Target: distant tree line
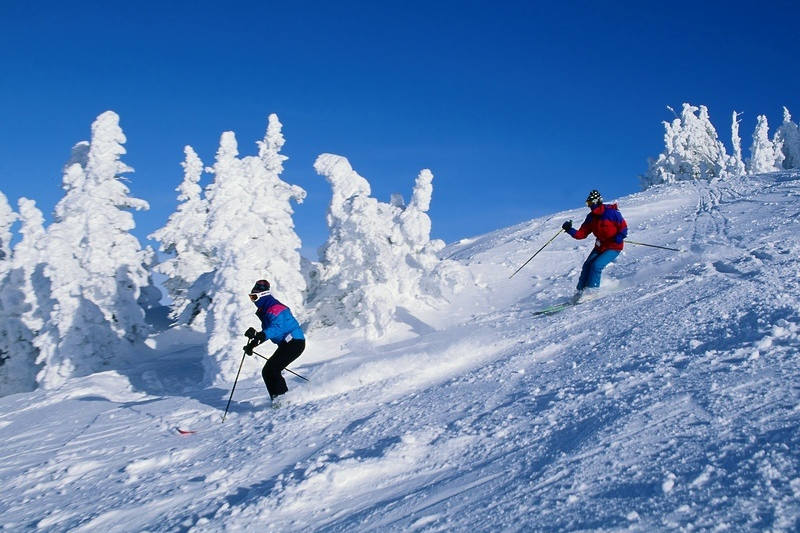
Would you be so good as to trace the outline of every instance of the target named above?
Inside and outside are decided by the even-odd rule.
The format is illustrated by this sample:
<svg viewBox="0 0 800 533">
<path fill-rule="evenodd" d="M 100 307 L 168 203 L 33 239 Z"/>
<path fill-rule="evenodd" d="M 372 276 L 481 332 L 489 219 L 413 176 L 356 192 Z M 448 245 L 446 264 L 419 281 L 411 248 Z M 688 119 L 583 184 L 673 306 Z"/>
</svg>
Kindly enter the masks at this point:
<svg viewBox="0 0 800 533">
<path fill-rule="evenodd" d="M 649 161 L 648 170 L 641 178 L 642 185 L 646 188 L 654 185 L 685 180 L 710 180 L 716 178 L 751 175 L 800 168 L 800 129 L 792 120 L 788 109 L 784 107 L 783 121 L 770 139 L 767 117 L 763 115 L 758 116 L 755 130 L 752 136 L 749 160 L 743 158 L 739 128 L 739 113 L 732 111 L 731 136 L 732 154 L 727 153 L 725 146 L 719 139 L 716 130 L 710 120 L 708 109 L 704 106 L 696 107 L 684 102 L 681 114 L 671 122 L 664 122 L 665 132 L 665 150 L 655 159 Z"/>
</svg>

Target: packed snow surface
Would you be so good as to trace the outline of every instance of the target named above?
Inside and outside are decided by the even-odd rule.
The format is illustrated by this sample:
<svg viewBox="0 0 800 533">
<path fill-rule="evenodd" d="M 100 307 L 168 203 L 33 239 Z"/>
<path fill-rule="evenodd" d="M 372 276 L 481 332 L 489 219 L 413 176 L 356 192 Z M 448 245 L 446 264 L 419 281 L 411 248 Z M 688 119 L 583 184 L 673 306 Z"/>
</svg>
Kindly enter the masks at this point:
<svg viewBox="0 0 800 533">
<path fill-rule="evenodd" d="M 800 527 L 800 258 L 800 173 L 776 173 L 740 181 L 682 182 L 619 199 L 631 240 L 683 249 L 677 252 L 631 245 L 605 273 L 602 297 L 548 316 L 533 313 L 570 296 L 591 240 L 577 241 L 563 234 L 512 279 L 508 277 L 569 218 L 579 223 L 586 210 L 559 213 L 448 246 L 441 254 L 467 267 L 482 287 L 459 295 L 435 312 L 409 301 L 388 336 L 368 342 L 356 331 L 320 329 L 309 331 L 307 352 L 290 368 L 312 380 L 307 383 L 285 373 L 291 389 L 279 409 L 270 409 L 256 359 L 246 359 L 226 422 L 220 421 L 231 387 L 201 387 L 204 340 L 194 331 L 173 328 L 149 339 L 149 350 L 105 372 L 68 380 L 61 388 L 0 397 L 0 517 L 8 531 L 357 531 L 754 530 L 797 531 Z M 231 345 L 230 357 L 239 363 L 240 347 Z"/>
</svg>

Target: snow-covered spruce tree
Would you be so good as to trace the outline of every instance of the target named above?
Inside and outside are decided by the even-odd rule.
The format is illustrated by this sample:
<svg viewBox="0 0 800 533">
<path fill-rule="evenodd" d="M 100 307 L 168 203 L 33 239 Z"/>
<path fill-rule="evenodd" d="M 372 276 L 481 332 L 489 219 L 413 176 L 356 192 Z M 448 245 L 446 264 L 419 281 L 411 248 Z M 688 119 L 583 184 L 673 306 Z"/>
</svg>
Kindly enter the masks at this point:
<svg viewBox="0 0 800 533">
<path fill-rule="evenodd" d="M 313 168 L 331 184 L 332 195 L 327 217 L 330 237 L 320 251 L 322 264 L 314 284 L 315 292 L 309 295 L 309 304 L 314 306 L 315 313 L 312 325 L 333 325 L 362 328 L 368 337 L 381 336 L 394 316 L 396 307 L 401 294 L 401 286 L 411 267 L 399 265 L 398 256 L 392 250 L 392 246 L 402 243 L 402 238 L 394 223 L 400 207 L 380 202 L 370 196 L 371 188 L 367 180 L 355 172 L 344 157 L 331 154 L 322 154 L 317 159 Z"/>
<path fill-rule="evenodd" d="M 784 107 L 783 122 L 776 132 L 773 143 L 780 146 L 783 156 L 782 167 L 785 169 L 796 169 L 800 168 L 800 129 L 796 123 L 792 122 L 788 108 Z"/>
<path fill-rule="evenodd" d="M 252 212 L 264 225 L 265 253 L 264 260 L 264 271 L 282 302 L 293 308 L 296 316 L 303 317 L 302 306 L 306 289 L 305 279 L 301 272 L 301 261 L 300 250 L 302 243 L 294 228 L 292 201 L 303 203 L 307 192 L 299 186 L 291 185 L 280 179 L 283 169 L 283 162 L 289 158 L 280 152 L 285 142 L 282 132 L 282 125 L 275 114 L 270 114 L 268 121 L 268 126 L 264 139 L 258 142 L 259 156 L 245 158 L 244 162 L 249 168 L 248 174 L 256 184 L 265 179 L 268 185 L 263 195 L 257 194 L 253 200 Z"/>
<path fill-rule="evenodd" d="M 11 323 L 14 310 L 10 304 L 3 297 L 7 290 L 6 288 L 9 284 L 9 272 L 12 270 L 10 244 L 12 237 L 12 226 L 17 218 L 7 200 L 6 196 L 0 191 L 0 395 L 17 392 L 15 385 L 10 381 L 14 372 L 11 348 L 15 341 L 15 329 Z"/>
<path fill-rule="evenodd" d="M 12 237 L 12 226 L 15 222 L 17 217 L 9 204 L 6 196 L 0 191 L 0 275 L 2 275 L 4 265 L 8 265 L 7 261 L 10 259 L 10 245 Z"/>
<path fill-rule="evenodd" d="M 735 111 L 732 112 L 731 135 L 731 139 L 733 151 L 729 167 L 732 173 L 737 176 L 744 176 L 746 173 L 746 169 L 742 153 L 741 142 L 741 138 L 739 134 L 739 126 L 740 122 L 738 118 L 740 114 Z"/>
<path fill-rule="evenodd" d="M 294 230 L 292 201 L 302 203 L 306 193 L 302 188 L 288 184 L 280 179 L 286 157 L 279 153 L 284 143 L 279 120 L 275 114 L 270 114 L 265 138 L 259 144 L 259 155 L 239 159 L 236 139 L 232 132 L 223 132 L 213 169 L 214 181 L 207 189 L 208 211 L 206 242 L 213 252 L 215 260 L 213 275 L 202 277 L 196 285 L 205 284 L 203 292 L 209 301 L 206 316 L 206 329 L 209 335 L 206 380 L 227 382 L 234 377 L 243 340 L 242 333 L 247 327 L 257 325 L 253 305 L 246 296 L 254 282 L 262 278 L 269 279 L 274 294 L 297 314 L 303 316 L 301 307 L 306 286 L 301 272 L 300 241 Z"/>
<path fill-rule="evenodd" d="M 764 115 L 758 115 L 757 124 L 753 134 L 753 139 L 750 151 L 751 157 L 748 163 L 748 174 L 757 174 L 777 171 L 781 169 L 782 153 L 780 156 L 780 147 L 776 147 L 774 143 L 769 139 L 769 130 L 767 117 Z"/>
<path fill-rule="evenodd" d="M 443 240 L 430 240 L 431 220 L 427 213 L 430 207 L 433 189 L 433 173 L 428 169 L 424 169 L 418 174 L 408 207 L 402 207 L 396 225 L 404 236 L 407 249 L 405 253 L 406 264 L 418 264 L 421 268 L 417 270 L 418 277 L 413 278 L 418 285 L 420 295 L 426 295 L 436 298 L 446 298 L 460 291 L 465 287 L 474 283 L 467 269 L 455 261 L 439 259 L 438 253 L 446 246 Z M 413 286 L 409 289 L 413 291 L 418 289 Z"/>
<path fill-rule="evenodd" d="M 704 106 L 696 107 L 684 102 L 681 116 L 670 123 L 664 122 L 665 130 L 665 151 L 655 160 L 650 160 L 648 171 L 641 177 L 642 185 L 646 187 L 662 183 L 672 183 L 682 180 L 707 180 L 726 177 L 732 173 L 729 167 L 731 160 L 726 153 L 723 143 L 719 141 L 717 133 L 709 117 L 708 109 Z"/>
<path fill-rule="evenodd" d="M 433 189 L 432 183 L 434 174 L 428 169 L 423 169 L 417 177 L 409 205 L 404 207 L 401 202 L 397 202 L 402 211 L 400 215 L 400 228 L 412 252 L 416 254 L 429 252 L 432 246 L 439 249 L 444 246 L 444 241 L 437 241 L 433 244 L 430 240 L 431 221 L 427 213 L 430 207 Z M 433 261 L 437 260 L 433 254 Z M 434 253 L 440 250 L 436 249 Z"/>
<path fill-rule="evenodd" d="M 176 318 L 184 315 L 184 323 L 191 323 L 202 306 L 195 306 L 191 313 L 184 313 L 191 301 L 189 293 L 191 286 L 204 274 L 211 271 L 214 266 L 214 259 L 205 239 L 208 205 L 202 194 L 202 189 L 199 184 L 204 170 L 202 161 L 191 146 L 184 147 L 185 158 L 182 164 L 184 171 L 184 179 L 177 189 L 179 204 L 176 211 L 169 218 L 165 226 L 151 234 L 149 238 L 160 241 L 160 251 L 170 254 L 169 258 L 155 266 L 154 270 L 166 276 L 164 284 L 172 301 L 172 317 Z"/>
<path fill-rule="evenodd" d="M 368 338 L 382 336 L 395 317 L 398 306 L 426 303 L 432 304 L 447 291 L 456 289 L 455 267 L 439 260 L 436 254 L 443 246 L 442 241 L 430 241 L 430 220 L 427 214 L 431 199 L 433 174 L 427 169 L 420 173 L 409 205 L 405 206 L 400 197 L 395 194 L 391 203 L 382 203 L 371 197 L 370 183 L 354 171 L 345 157 L 323 153 L 315 163 L 315 170 L 331 184 L 332 196 L 327 218 L 330 233 L 327 241 L 320 251 L 321 263 L 314 272 L 313 284 L 309 292 L 309 303 L 315 310 L 312 326 L 360 327 Z"/>
<path fill-rule="evenodd" d="M 42 268 L 44 259 L 41 245 L 44 237 L 43 216 L 32 200 L 21 198 L 18 203 L 21 223 L 20 233 L 22 238 L 14 247 L 11 262 L 11 268 L 0 285 L 0 312 L 3 316 L 0 322 L 0 353 L 4 359 L 0 365 L 0 395 L 33 390 L 36 386 L 36 375 L 40 369 L 36 362 L 39 353 L 33 341 L 43 324 L 37 298 L 39 288 L 33 282 L 36 271 Z"/>
<path fill-rule="evenodd" d="M 143 265 L 149 262 L 150 251 L 142 250 L 138 241 L 130 232 L 135 226 L 130 209 L 148 209 L 148 202 L 130 197 L 121 175 L 133 171 L 119 159 L 125 152 L 123 144 L 126 140 L 115 112 L 107 111 L 94 120 L 90 144 L 80 143 L 73 149 L 73 156 L 63 178 L 64 196 L 55 207 L 54 218 L 44 237 L 44 247 L 47 263 L 42 273 L 49 285 L 48 297 L 53 304 L 50 309 L 41 301 L 46 323 L 34 342 L 40 351 L 38 363 L 43 365 L 36 381 L 46 388 L 58 387 L 67 377 L 99 371 L 147 334 L 143 310 L 137 303 L 141 288 L 150 285 L 149 274 Z"/>
</svg>

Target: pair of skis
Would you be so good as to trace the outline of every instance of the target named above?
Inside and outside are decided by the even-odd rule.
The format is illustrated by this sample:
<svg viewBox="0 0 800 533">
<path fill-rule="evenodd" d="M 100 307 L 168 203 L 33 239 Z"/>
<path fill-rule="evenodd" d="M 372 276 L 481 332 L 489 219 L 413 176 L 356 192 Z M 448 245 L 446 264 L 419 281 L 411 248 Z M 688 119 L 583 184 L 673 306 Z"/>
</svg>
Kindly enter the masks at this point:
<svg viewBox="0 0 800 533">
<path fill-rule="evenodd" d="M 547 315 L 557 313 L 571 307 L 596 300 L 602 297 L 609 293 L 601 293 L 597 292 L 593 289 L 590 294 L 584 294 L 576 299 L 577 295 L 563 302 L 554 304 L 534 312 L 533 316 Z"/>
<path fill-rule="evenodd" d="M 553 314 L 557 313 L 571 307 L 596 300 L 604 296 L 606 294 L 602 294 L 593 292 L 592 294 L 584 295 L 576 300 L 574 296 L 570 299 L 544 308 L 533 312 L 533 316 L 537 316 Z"/>
<path fill-rule="evenodd" d="M 539 310 L 533 312 L 533 316 L 538 316 L 555 314 L 575 305 L 580 302 L 565 301 L 567 302 L 558 303 Z"/>
</svg>

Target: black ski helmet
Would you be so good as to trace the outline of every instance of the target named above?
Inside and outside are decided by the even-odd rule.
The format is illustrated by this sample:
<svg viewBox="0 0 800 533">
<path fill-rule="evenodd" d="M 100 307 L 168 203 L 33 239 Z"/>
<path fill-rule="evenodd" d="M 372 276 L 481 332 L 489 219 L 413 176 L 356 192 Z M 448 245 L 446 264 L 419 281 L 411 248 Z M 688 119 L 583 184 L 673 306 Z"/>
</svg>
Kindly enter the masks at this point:
<svg viewBox="0 0 800 533">
<path fill-rule="evenodd" d="M 586 200 L 587 205 L 594 205 L 602 203 L 603 199 L 599 191 L 593 188 L 590 192 Z"/>
<path fill-rule="evenodd" d="M 250 292 L 250 293 L 255 294 L 264 292 L 270 290 L 270 284 L 267 280 L 261 279 L 256 282 Z"/>
</svg>

